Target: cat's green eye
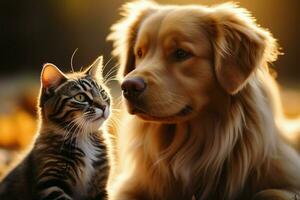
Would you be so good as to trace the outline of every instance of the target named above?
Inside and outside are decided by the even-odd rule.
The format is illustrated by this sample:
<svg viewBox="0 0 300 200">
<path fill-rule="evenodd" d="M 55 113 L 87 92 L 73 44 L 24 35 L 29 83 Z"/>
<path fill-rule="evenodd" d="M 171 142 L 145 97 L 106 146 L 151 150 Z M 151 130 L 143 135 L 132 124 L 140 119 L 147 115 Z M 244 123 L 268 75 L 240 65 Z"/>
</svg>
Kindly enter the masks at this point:
<svg viewBox="0 0 300 200">
<path fill-rule="evenodd" d="M 80 101 L 78 102 L 82 102 L 86 101 L 86 96 L 83 94 L 78 94 L 74 96 L 75 100 Z"/>
</svg>

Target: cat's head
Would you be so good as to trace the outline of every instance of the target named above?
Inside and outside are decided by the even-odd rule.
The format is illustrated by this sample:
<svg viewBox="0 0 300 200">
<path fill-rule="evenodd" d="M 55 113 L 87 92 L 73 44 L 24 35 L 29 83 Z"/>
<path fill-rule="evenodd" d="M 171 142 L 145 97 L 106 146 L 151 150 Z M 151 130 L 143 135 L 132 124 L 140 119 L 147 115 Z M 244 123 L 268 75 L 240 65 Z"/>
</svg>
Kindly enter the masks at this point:
<svg viewBox="0 0 300 200">
<path fill-rule="evenodd" d="M 102 80 L 102 57 L 99 57 L 92 65 L 82 72 L 75 72 L 66 74 L 59 70 L 55 65 L 48 63 L 44 65 L 41 74 L 41 89 L 39 101 L 40 113 L 43 123 L 62 129 L 69 131 L 76 131 L 93 132 L 99 129 L 100 125 L 108 118 L 110 111 L 110 97 L 107 89 Z"/>
</svg>

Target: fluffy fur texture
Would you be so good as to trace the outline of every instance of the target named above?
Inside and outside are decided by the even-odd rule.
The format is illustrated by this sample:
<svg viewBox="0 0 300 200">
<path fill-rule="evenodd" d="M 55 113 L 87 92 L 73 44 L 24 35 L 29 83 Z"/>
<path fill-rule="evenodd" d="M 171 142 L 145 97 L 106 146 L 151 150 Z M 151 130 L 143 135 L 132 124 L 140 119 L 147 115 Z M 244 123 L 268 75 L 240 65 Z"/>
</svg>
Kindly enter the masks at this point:
<svg viewBox="0 0 300 200">
<path fill-rule="evenodd" d="M 8 174 L 0 183 L 0 200 L 29 200 L 64 199 L 66 200 L 91 199 L 103 200 L 107 199 L 106 187 L 109 173 L 109 162 L 107 154 L 107 149 L 106 138 L 103 133 L 102 126 L 109 116 L 110 110 L 110 97 L 105 84 L 108 81 L 101 77 L 103 67 L 102 62 L 102 57 L 99 57 L 88 69 L 82 72 L 73 72 L 68 74 L 64 74 L 54 65 L 49 63 L 44 65 L 41 75 L 41 84 L 40 95 L 38 99 L 39 121 L 39 128 L 36 140 L 26 156 L 18 165 L 11 170 Z"/>
<path fill-rule="evenodd" d="M 110 200 L 132 200 L 136 199 L 151 200 L 191 199 L 194 194 L 200 199 L 293 199 L 300 188 L 300 159 L 298 153 L 282 140 L 276 120 L 280 114 L 277 86 L 267 67 L 267 63 L 276 60 L 278 53 L 277 44 L 270 32 L 258 26 L 248 11 L 231 3 L 208 7 L 197 5 L 178 6 L 168 5 L 164 6 L 148 1 L 137 1 L 126 4 L 122 9 L 123 18 L 112 27 L 112 32 L 108 38 L 113 41 L 114 47 L 113 54 L 119 58 L 120 64 L 119 77 L 120 81 L 135 77 L 143 78 L 147 85 L 146 91 L 133 102 L 125 100 L 129 114 L 125 113 L 117 137 L 118 152 L 115 158 L 119 164 L 115 169 L 110 191 Z"/>
</svg>

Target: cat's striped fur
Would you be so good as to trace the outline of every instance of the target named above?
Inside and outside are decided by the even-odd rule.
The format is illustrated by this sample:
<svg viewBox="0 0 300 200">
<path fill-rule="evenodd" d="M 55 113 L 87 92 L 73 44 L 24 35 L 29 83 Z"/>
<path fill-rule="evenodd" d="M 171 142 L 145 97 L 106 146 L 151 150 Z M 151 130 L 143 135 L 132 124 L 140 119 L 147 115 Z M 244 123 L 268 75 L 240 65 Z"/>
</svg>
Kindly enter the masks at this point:
<svg viewBox="0 0 300 200">
<path fill-rule="evenodd" d="M 109 171 L 109 167 L 105 142 L 102 131 L 98 129 L 102 123 L 106 120 L 109 114 L 110 98 L 106 88 L 102 82 L 98 80 L 97 76 L 101 77 L 100 71 L 102 63 L 102 59 L 98 58 L 86 71 L 78 73 L 73 73 L 65 75 L 52 64 L 46 64 L 43 70 L 41 80 L 42 84 L 39 102 L 40 126 L 38 136 L 31 151 L 25 159 L 14 169 L 10 172 L 2 182 L 0 186 L 0 199 L 5 200 L 22 199 L 65 200 L 74 199 L 78 200 L 91 199 L 106 199 L 106 187 Z"/>
</svg>

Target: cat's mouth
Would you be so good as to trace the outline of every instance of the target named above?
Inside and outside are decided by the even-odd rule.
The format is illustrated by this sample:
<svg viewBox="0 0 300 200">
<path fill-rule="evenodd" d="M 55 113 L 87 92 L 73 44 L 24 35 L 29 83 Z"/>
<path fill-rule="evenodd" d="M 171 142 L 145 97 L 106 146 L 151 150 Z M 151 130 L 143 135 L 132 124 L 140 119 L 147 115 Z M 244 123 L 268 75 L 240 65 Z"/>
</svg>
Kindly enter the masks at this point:
<svg viewBox="0 0 300 200">
<path fill-rule="evenodd" d="M 90 120 L 93 122 L 95 122 L 103 118 L 103 116 L 99 116 L 101 117 L 95 117 L 97 118 Z"/>
<path fill-rule="evenodd" d="M 110 111 L 109 110 L 109 106 L 107 106 L 103 109 L 98 108 L 96 109 L 95 110 L 95 117 L 92 118 L 91 121 L 94 122 L 98 121 L 102 119 L 106 120 L 109 116 Z"/>
</svg>

